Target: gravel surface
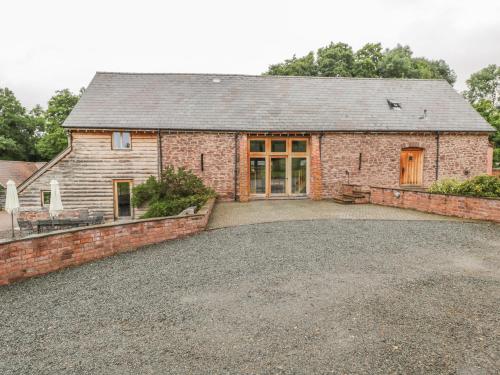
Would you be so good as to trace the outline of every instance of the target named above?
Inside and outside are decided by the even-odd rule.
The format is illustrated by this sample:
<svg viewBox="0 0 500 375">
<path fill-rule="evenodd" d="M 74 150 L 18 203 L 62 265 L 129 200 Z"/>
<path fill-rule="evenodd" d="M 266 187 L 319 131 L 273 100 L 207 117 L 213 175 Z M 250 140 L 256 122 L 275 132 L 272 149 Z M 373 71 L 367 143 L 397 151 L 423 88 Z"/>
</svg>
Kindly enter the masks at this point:
<svg viewBox="0 0 500 375">
<path fill-rule="evenodd" d="M 0 288 L 0 374 L 65 374 L 69 373 L 112 374 L 187 373 L 334 374 L 499 374 L 500 367 L 500 225 L 480 223 L 411 221 L 316 220 L 250 225 L 209 231 L 196 236 L 159 245 Z"/>
</svg>

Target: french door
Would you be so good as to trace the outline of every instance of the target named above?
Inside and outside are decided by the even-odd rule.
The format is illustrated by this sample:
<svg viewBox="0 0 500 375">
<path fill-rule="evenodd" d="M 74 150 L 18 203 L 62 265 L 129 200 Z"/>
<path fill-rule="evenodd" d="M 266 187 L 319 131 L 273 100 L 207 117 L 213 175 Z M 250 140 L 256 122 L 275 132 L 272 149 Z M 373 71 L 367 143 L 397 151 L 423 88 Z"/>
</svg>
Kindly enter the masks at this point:
<svg viewBox="0 0 500 375">
<path fill-rule="evenodd" d="M 266 138 L 249 138 L 249 188 L 251 196 L 267 198 L 269 197 L 298 196 L 304 196 L 308 194 L 309 169 L 309 142 L 308 138 L 294 138 L 268 137 Z"/>
</svg>

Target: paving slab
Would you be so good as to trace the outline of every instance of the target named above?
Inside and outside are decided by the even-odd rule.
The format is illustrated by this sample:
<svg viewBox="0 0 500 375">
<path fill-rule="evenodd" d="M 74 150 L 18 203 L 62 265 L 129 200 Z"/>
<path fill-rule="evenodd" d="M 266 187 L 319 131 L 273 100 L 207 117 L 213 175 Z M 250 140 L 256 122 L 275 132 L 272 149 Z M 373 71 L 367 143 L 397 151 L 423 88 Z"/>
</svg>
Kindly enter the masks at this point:
<svg viewBox="0 0 500 375">
<path fill-rule="evenodd" d="M 343 205 L 329 200 L 315 201 L 305 200 L 259 200 L 242 203 L 238 202 L 220 202 L 216 204 L 208 226 L 211 229 L 241 225 L 280 221 L 331 219 L 388 220 L 418 220 L 463 221 L 463 219 L 426 213 L 413 210 L 367 204 Z"/>
</svg>

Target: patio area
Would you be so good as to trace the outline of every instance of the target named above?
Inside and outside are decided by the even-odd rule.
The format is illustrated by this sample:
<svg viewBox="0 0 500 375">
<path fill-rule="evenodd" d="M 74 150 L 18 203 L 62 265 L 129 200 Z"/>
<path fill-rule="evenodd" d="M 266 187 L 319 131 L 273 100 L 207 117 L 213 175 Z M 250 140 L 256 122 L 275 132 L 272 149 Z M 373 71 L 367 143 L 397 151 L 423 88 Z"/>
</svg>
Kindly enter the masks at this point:
<svg viewBox="0 0 500 375">
<path fill-rule="evenodd" d="M 389 207 L 370 204 L 348 205 L 339 204 L 329 200 L 315 201 L 303 199 L 305 200 L 258 200 L 245 203 L 233 202 L 219 202 L 215 207 L 208 228 L 212 229 L 242 225 L 282 221 L 307 220 L 330 219 L 365 220 L 416 220 L 451 221 L 464 220 L 452 217 L 436 215 L 412 210 Z"/>
</svg>

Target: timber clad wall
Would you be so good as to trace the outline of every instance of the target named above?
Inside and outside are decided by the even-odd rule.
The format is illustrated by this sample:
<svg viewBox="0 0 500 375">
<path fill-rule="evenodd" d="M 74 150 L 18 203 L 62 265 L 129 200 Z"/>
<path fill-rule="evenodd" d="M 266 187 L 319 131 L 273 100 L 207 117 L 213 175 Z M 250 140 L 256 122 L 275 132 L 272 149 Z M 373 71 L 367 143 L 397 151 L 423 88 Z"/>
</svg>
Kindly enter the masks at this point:
<svg viewBox="0 0 500 375">
<path fill-rule="evenodd" d="M 183 167 L 191 170 L 202 179 L 204 183 L 214 189 L 221 200 L 234 200 L 235 183 L 234 179 L 235 175 L 235 135 L 230 133 L 164 133 L 162 136 L 162 165 L 165 169 L 169 164 L 176 168 Z M 201 165 L 201 156 L 203 153 L 203 171 Z"/>
<path fill-rule="evenodd" d="M 40 190 L 50 190 L 50 180 L 55 179 L 59 182 L 63 204 L 65 208 L 70 209 L 87 208 L 91 211 L 103 211 L 108 219 L 113 218 L 113 179 L 132 179 L 134 185 L 144 182 L 151 175 L 158 176 L 158 159 L 157 134 L 132 132 L 132 150 L 111 150 L 111 132 L 72 132 L 73 142 L 71 152 L 23 190 L 19 197 L 21 206 L 26 207 L 41 207 Z M 143 210 L 135 210 L 136 217 L 142 214 Z"/>
<path fill-rule="evenodd" d="M 435 181 L 436 173 L 436 133 L 330 133 L 323 136 L 321 144 L 321 157 L 323 188 L 323 198 L 340 195 L 342 183 L 378 186 L 399 187 L 400 167 L 400 153 L 403 148 L 416 147 L 424 149 L 423 181 L 423 187 L 427 187 Z M 440 147 L 439 178 L 452 177 L 459 179 L 463 179 L 487 172 L 487 158 L 488 134 L 440 134 Z M 469 171 L 468 176 L 463 172 Z M 361 152 L 361 166 L 359 156 Z"/>
</svg>

